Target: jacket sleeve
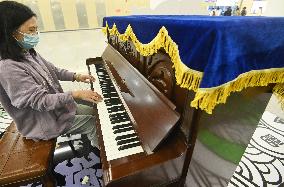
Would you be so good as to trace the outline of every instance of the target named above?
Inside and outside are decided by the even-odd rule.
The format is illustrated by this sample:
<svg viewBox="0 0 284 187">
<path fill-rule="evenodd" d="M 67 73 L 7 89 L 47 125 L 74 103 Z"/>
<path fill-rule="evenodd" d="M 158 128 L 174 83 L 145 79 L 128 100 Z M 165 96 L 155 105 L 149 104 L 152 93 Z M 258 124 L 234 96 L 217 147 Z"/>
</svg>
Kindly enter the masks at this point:
<svg viewBox="0 0 284 187">
<path fill-rule="evenodd" d="M 71 92 L 60 93 L 52 94 L 48 93 L 48 91 L 43 85 L 37 84 L 33 77 L 25 70 L 18 66 L 14 64 L 10 63 L 6 63 L 4 66 L 3 63 L 0 67 L 0 83 L 5 90 L 7 95 L 10 99 L 13 106 L 20 109 L 30 107 L 35 110 L 40 111 L 48 111 L 56 109 L 61 107 L 71 102 L 74 102 Z"/>
<path fill-rule="evenodd" d="M 46 60 L 41 56 L 37 53 L 42 61 L 54 71 L 57 77 L 60 81 L 73 81 L 74 72 L 71 72 L 65 69 L 62 69 L 55 66 L 51 63 Z"/>
</svg>

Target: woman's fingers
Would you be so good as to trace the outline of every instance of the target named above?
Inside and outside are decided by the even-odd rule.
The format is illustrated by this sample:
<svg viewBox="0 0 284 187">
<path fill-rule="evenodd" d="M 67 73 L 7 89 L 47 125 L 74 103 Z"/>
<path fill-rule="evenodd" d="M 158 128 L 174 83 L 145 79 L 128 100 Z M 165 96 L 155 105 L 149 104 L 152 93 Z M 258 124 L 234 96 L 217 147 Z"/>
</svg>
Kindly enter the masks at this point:
<svg viewBox="0 0 284 187">
<path fill-rule="evenodd" d="M 93 103 L 96 102 L 92 99 L 87 99 L 89 98 L 85 99 L 83 99 L 89 102 Z"/>
<path fill-rule="evenodd" d="M 79 98 L 85 100 L 85 101 L 94 102 L 99 102 L 103 100 L 102 96 L 96 92 L 95 92 L 91 90 L 81 90 L 79 91 L 74 91 L 72 92 L 72 96 L 75 98 Z"/>
<path fill-rule="evenodd" d="M 97 101 L 101 101 L 103 99 L 100 95 L 96 95 L 98 96 L 95 96 L 95 100 Z"/>
<path fill-rule="evenodd" d="M 81 81 L 86 83 L 90 83 L 91 81 L 94 82 L 95 80 L 95 78 L 91 75 L 83 75 L 81 76 L 82 80 Z"/>
<path fill-rule="evenodd" d="M 103 99 L 101 95 L 96 92 L 93 92 L 92 99 L 95 101 L 101 101 Z"/>
<path fill-rule="evenodd" d="M 92 81 L 95 81 L 95 79 L 91 74 L 89 79 Z"/>
</svg>

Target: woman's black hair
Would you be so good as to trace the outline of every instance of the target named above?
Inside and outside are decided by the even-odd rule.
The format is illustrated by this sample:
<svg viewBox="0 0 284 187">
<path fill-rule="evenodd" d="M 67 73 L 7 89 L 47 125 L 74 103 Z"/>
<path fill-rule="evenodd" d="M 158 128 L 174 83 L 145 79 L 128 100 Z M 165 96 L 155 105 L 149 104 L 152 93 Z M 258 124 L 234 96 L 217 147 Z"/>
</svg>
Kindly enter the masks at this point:
<svg viewBox="0 0 284 187">
<path fill-rule="evenodd" d="M 13 1 L 4 1 L 0 2 L 0 58 L 3 59 L 11 59 L 17 61 L 21 61 L 25 60 L 23 50 L 18 44 L 16 40 L 13 36 L 13 33 L 26 21 L 32 17 L 37 15 L 30 9 L 30 8 L 20 3 Z M 34 49 L 31 50 L 34 51 Z"/>
</svg>

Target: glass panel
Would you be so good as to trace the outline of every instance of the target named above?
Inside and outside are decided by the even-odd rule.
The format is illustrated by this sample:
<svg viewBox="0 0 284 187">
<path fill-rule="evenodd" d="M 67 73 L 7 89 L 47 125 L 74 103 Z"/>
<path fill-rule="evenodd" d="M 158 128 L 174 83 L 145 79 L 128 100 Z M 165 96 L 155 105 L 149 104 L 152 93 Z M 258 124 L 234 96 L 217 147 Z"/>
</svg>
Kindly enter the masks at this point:
<svg viewBox="0 0 284 187">
<path fill-rule="evenodd" d="M 50 3 L 51 1 L 51 6 L 54 22 L 56 30 L 61 30 L 65 29 L 65 25 L 64 18 L 61 5 L 59 0 L 51 0 Z"/>
<path fill-rule="evenodd" d="M 101 27 L 103 24 L 103 19 L 106 15 L 106 9 L 105 2 L 101 0 L 95 0 L 96 5 L 96 9 L 98 22 L 98 26 Z"/>
<path fill-rule="evenodd" d="M 88 23 L 88 19 L 86 10 L 85 3 L 81 0 L 76 0 L 76 7 L 78 19 L 80 29 L 81 28 L 87 28 L 89 27 Z"/>
</svg>

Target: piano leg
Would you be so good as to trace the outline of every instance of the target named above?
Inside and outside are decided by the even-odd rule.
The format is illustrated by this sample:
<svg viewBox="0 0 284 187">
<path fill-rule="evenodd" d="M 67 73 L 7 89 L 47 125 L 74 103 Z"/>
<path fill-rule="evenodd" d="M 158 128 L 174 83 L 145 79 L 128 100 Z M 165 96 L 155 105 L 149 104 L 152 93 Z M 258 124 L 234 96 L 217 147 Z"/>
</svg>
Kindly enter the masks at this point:
<svg viewBox="0 0 284 187">
<path fill-rule="evenodd" d="M 180 187 L 184 187 L 188 171 L 194 148 L 197 137 L 198 130 L 200 117 L 201 117 L 201 110 L 194 109 L 193 112 L 193 117 L 192 119 L 187 142 L 188 142 L 186 153 L 181 176 L 179 182 L 178 186 Z"/>
</svg>

